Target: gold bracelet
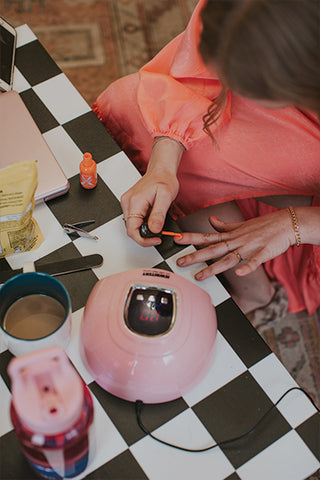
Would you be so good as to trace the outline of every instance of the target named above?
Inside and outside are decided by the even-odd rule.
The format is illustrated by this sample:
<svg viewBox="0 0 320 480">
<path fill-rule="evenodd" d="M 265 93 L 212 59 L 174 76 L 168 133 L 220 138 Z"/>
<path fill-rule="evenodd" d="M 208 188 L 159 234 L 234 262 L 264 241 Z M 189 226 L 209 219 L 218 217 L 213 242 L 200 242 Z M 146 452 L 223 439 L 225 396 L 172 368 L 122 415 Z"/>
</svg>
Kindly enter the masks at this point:
<svg viewBox="0 0 320 480">
<path fill-rule="evenodd" d="M 295 238 L 295 242 L 297 247 L 299 247 L 301 243 L 300 229 L 294 208 L 291 206 L 287 208 L 287 209 L 290 215 L 294 232 Z"/>
</svg>

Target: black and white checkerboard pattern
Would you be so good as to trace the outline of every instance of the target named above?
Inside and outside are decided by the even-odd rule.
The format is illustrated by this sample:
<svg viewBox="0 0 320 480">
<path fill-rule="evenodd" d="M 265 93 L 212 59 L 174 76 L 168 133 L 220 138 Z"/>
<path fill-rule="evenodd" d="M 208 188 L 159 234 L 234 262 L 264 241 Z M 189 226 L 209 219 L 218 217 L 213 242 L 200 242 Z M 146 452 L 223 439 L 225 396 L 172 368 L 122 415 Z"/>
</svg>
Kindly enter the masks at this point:
<svg viewBox="0 0 320 480">
<path fill-rule="evenodd" d="M 103 277 L 134 268 L 158 266 L 175 272 L 191 280 L 199 266 L 180 270 L 175 262 L 181 251 L 169 238 L 158 248 L 142 248 L 126 236 L 119 198 L 139 177 L 138 173 L 92 112 L 90 108 L 50 57 L 27 26 L 18 28 L 18 44 L 14 87 L 20 94 L 70 181 L 70 192 L 64 196 L 36 206 L 34 215 L 46 239 L 38 250 L 1 259 L 0 268 L 20 268 L 26 260 L 35 260 L 38 264 L 99 252 L 104 258 L 104 264 L 96 269 L 58 277 L 70 293 L 73 309 L 72 339 L 66 353 L 90 388 L 94 398 L 96 445 L 95 455 L 84 473 L 77 478 L 121 480 L 132 479 L 176 480 L 180 479 L 241 480 L 304 480 L 320 468 L 320 416 L 301 391 L 292 391 L 250 436 L 228 446 L 218 447 L 205 453 L 186 453 L 160 444 L 142 433 L 135 421 L 134 404 L 116 398 L 99 387 L 83 366 L 79 352 L 79 331 L 84 305 L 94 284 Z M 242 434 L 250 429 L 287 389 L 296 385 L 292 378 L 235 305 L 224 288 L 215 277 L 201 284 L 209 293 L 216 308 L 219 328 L 214 359 L 210 371 L 201 383 L 184 397 L 172 402 L 144 407 L 143 416 L 146 427 L 163 440 L 190 448 L 202 448 Z M 10 385 L 6 369 L 12 356 L 3 345 L 0 351 L 0 451 L 1 479 L 25 480 L 35 478 L 21 452 L 9 419 Z M 85 151 L 91 152 L 98 165 L 98 186 L 89 192 L 81 188 L 79 180 L 79 164 Z M 89 219 L 96 219 L 90 230 L 99 237 L 98 241 L 67 235 L 61 225 Z"/>
</svg>

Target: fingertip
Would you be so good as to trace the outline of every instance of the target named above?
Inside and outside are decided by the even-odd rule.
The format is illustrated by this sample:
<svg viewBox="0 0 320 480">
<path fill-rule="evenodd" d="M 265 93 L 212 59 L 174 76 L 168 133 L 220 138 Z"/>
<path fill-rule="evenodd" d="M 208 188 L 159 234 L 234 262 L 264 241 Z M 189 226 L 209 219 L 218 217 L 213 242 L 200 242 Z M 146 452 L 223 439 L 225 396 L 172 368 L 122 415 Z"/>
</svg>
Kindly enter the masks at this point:
<svg viewBox="0 0 320 480">
<path fill-rule="evenodd" d="M 246 275 L 250 273 L 251 273 L 251 272 L 250 268 L 245 265 L 241 267 L 239 267 L 239 268 L 235 270 L 236 275 L 237 275 L 241 277 Z"/>
<path fill-rule="evenodd" d="M 162 230 L 163 224 L 161 222 L 157 221 L 151 221 L 149 220 L 147 224 L 150 231 L 155 234 L 160 234 Z"/>
<path fill-rule="evenodd" d="M 175 234 L 177 235 L 174 235 L 173 239 L 175 243 L 179 243 L 183 241 L 183 234 L 179 233 Z"/>
<path fill-rule="evenodd" d="M 176 263 L 179 267 L 183 267 L 185 263 L 185 261 L 183 257 L 180 257 L 182 258 L 178 258 L 176 261 Z"/>
<path fill-rule="evenodd" d="M 155 240 L 154 239 L 155 237 L 151 240 L 154 240 L 154 241 L 152 242 L 146 242 L 142 245 L 145 247 L 157 247 L 157 246 L 161 245 L 162 241 L 161 239 L 157 237 L 157 239 Z"/>
<path fill-rule="evenodd" d="M 161 237 L 155 236 L 157 237 L 153 237 L 151 238 L 152 242 L 149 243 L 153 246 L 157 246 L 161 244 L 162 244 L 162 240 Z"/>
<path fill-rule="evenodd" d="M 215 216 L 213 215 L 210 216 L 210 221 L 218 222 L 220 223 L 223 221 L 221 220 Z"/>
<path fill-rule="evenodd" d="M 199 272 L 194 275 L 195 280 L 200 281 L 204 280 L 206 277 L 205 273 L 202 271 Z"/>
</svg>

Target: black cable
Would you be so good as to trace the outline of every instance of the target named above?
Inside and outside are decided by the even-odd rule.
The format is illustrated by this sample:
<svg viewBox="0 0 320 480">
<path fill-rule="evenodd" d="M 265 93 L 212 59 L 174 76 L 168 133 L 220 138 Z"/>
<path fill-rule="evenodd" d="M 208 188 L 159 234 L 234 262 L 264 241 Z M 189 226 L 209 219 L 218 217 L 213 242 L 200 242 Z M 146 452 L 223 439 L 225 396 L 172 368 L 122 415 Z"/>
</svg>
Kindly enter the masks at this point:
<svg viewBox="0 0 320 480">
<path fill-rule="evenodd" d="M 136 416 L 138 425 L 142 431 L 156 441 L 160 443 L 176 449 L 188 452 L 192 452 L 197 453 L 208 451 L 214 448 L 224 446 L 236 441 L 240 440 L 252 434 L 257 428 L 269 415 L 283 399 L 287 394 L 294 390 L 298 390 L 303 392 L 308 398 L 317 411 L 320 413 L 320 409 L 316 405 L 312 398 L 306 391 L 299 387 L 292 387 L 283 394 L 279 399 L 261 418 L 250 430 L 243 434 L 238 436 L 204 448 L 198 449 L 191 449 L 184 447 L 172 444 L 156 437 L 144 426 L 141 420 L 141 414 L 143 405 L 144 405 L 142 400 L 136 400 L 135 404 Z"/>
</svg>

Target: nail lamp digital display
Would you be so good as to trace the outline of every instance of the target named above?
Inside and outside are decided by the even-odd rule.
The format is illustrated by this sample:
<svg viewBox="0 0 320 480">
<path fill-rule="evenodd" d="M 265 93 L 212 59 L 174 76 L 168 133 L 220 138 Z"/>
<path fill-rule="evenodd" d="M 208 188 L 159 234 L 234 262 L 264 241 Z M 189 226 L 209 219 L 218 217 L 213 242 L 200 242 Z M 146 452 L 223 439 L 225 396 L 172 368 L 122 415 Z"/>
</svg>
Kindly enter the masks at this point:
<svg viewBox="0 0 320 480">
<path fill-rule="evenodd" d="M 80 348 L 82 358 L 87 369 L 99 385 L 113 395 L 129 401 L 141 400 L 146 403 L 160 403 L 173 400 L 182 396 L 199 383 L 206 374 L 212 363 L 217 330 L 216 312 L 208 293 L 190 281 L 174 273 L 159 269 L 136 269 L 109 276 L 97 282 L 90 294 L 85 308 L 80 330 Z"/>
<path fill-rule="evenodd" d="M 150 287 L 143 285 L 133 285 L 130 289 L 126 302 L 125 307 L 124 317 L 126 324 L 131 331 L 138 334 L 154 336 L 164 334 L 170 330 L 174 323 L 176 312 L 176 296 L 174 291 L 157 287 Z"/>
</svg>

